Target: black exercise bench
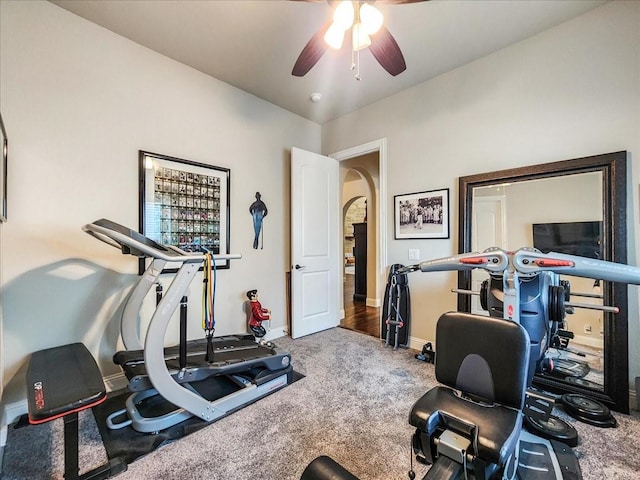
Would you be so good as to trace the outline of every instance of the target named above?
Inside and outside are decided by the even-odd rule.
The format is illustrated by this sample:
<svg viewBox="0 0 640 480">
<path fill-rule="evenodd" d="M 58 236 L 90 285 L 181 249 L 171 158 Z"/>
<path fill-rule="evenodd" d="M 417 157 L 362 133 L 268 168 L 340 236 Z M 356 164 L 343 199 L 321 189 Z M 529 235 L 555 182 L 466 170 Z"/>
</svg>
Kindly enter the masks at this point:
<svg viewBox="0 0 640 480">
<path fill-rule="evenodd" d="M 30 424 L 40 424 L 59 418 L 64 418 L 65 480 L 94 480 L 105 479 L 123 472 L 127 469 L 126 463 L 119 458 L 110 460 L 105 464 L 79 476 L 78 412 L 91 408 L 103 402 L 107 397 L 105 386 L 99 369 L 92 355 L 81 342 L 42 350 L 33 353 L 30 358 L 26 374 L 28 405 L 28 419 Z"/>
</svg>

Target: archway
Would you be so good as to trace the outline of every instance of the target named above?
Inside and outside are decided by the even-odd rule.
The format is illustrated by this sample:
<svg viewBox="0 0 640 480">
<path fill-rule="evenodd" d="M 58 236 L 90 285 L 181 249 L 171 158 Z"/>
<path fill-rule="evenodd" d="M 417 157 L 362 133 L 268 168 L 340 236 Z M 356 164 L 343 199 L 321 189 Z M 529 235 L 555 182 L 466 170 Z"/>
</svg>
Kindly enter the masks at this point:
<svg viewBox="0 0 640 480">
<path fill-rule="evenodd" d="M 343 235 L 342 241 L 344 258 L 343 267 L 343 305 L 344 317 L 341 326 L 379 337 L 379 299 L 377 278 L 378 260 L 377 223 L 377 156 L 355 158 L 343 163 L 342 181 Z"/>
</svg>

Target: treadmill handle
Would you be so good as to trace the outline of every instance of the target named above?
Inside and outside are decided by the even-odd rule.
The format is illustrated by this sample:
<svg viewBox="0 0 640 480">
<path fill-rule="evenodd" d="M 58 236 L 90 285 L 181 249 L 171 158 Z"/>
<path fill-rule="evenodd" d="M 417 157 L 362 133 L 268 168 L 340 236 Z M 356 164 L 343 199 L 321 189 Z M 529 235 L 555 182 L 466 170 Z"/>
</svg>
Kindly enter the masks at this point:
<svg viewBox="0 0 640 480">
<path fill-rule="evenodd" d="M 203 253 L 196 253 L 186 252 L 178 248 L 167 248 L 166 251 L 162 251 L 149 245 L 147 245 L 129 236 L 117 231 L 92 222 L 82 227 L 82 230 L 100 240 L 112 246 L 120 249 L 123 244 L 149 257 L 161 259 L 169 262 L 190 263 L 203 261 L 204 257 Z M 240 254 L 217 254 L 212 257 L 218 260 L 243 258 Z"/>
</svg>

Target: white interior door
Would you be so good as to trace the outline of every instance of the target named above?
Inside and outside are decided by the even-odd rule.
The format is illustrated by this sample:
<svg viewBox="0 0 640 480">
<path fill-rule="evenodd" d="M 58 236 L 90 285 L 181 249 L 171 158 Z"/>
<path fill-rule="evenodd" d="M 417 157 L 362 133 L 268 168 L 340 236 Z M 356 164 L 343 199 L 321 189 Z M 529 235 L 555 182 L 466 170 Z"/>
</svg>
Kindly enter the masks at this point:
<svg viewBox="0 0 640 480">
<path fill-rule="evenodd" d="M 497 247 L 506 248 L 505 217 L 505 200 L 503 196 L 490 196 L 484 197 L 480 196 L 474 198 L 472 223 L 473 227 L 472 238 L 472 251 L 477 252 L 481 252 L 490 247 Z M 479 291 L 484 280 L 489 278 L 489 274 L 484 269 L 474 269 L 471 274 L 472 278 L 472 290 Z M 482 309 L 479 296 L 473 295 L 471 303 L 471 312 L 476 314 L 488 316 L 488 312 Z"/>
<path fill-rule="evenodd" d="M 291 165 L 291 300 L 292 304 L 291 337 L 296 338 L 330 328 L 338 325 L 339 286 L 338 277 L 340 263 L 339 228 L 338 163 L 335 159 L 299 149 L 293 147 Z"/>
</svg>

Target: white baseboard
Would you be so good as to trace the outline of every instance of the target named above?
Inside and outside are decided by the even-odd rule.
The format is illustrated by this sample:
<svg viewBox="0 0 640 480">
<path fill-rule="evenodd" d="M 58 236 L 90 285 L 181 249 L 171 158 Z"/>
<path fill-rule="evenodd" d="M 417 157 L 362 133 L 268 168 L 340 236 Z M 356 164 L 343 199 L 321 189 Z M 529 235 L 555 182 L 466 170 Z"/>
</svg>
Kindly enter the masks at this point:
<svg viewBox="0 0 640 480">
<path fill-rule="evenodd" d="M 22 400 L 4 405 L 2 410 L 0 429 L 0 447 L 4 447 L 6 445 L 7 435 L 7 426 L 15 422 L 23 415 L 27 413 L 28 407 L 27 399 L 26 398 Z"/>
<path fill-rule="evenodd" d="M 267 332 L 264 338 L 265 340 L 269 341 L 286 336 L 288 335 L 287 331 L 286 331 L 284 326 L 280 326 L 282 327 L 276 327 L 272 329 Z"/>
<path fill-rule="evenodd" d="M 630 411 L 639 411 L 638 404 L 638 400 L 637 391 L 634 389 L 630 389 L 629 392 L 629 403 Z"/>
<path fill-rule="evenodd" d="M 103 378 L 106 388 L 108 393 L 126 388 L 128 384 L 128 381 L 124 373 L 120 372 L 108 376 Z"/>
<path fill-rule="evenodd" d="M 381 302 L 379 298 L 366 298 L 365 305 L 366 303 L 366 306 L 378 308 L 381 307 Z"/>
<path fill-rule="evenodd" d="M 409 338 L 409 348 L 414 349 L 412 350 L 422 351 L 423 346 L 427 343 L 431 343 L 432 344 L 434 351 L 435 349 L 435 341 L 431 340 L 427 340 L 411 336 Z"/>
</svg>

